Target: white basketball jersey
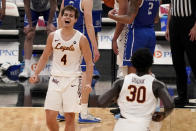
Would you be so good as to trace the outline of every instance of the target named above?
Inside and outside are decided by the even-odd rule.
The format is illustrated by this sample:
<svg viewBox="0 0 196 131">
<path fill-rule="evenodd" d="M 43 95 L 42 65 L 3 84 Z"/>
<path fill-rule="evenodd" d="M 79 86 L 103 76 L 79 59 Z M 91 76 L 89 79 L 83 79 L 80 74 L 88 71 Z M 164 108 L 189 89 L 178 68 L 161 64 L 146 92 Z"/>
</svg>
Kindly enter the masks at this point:
<svg viewBox="0 0 196 131">
<path fill-rule="evenodd" d="M 82 55 L 79 44 L 82 33 L 81 33 L 78 31 L 76 31 L 76 32 L 70 40 L 66 41 L 63 40 L 61 36 L 61 29 L 57 30 L 56 30 L 54 34 L 54 37 L 52 45 L 53 49 L 53 60 L 52 64 L 51 75 L 58 76 L 65 76 L 72 77 L 79 76 L 81 75 L 81 71 L 80 66 L 82 58 Z"/>
<path fill-rule="evenodd" d="M 154 95 L 153 92 L 152 87 L 152 83 L 155 78 L 150 75 L 138 76 L 135 74 L 128 74 L 130 75 L 126 75 L 124 81 L 123 86 L 120 93 L 118 100 L 118 104 L 120 108 L 122 116 L 128 119 L 139 118 L 149 120 L 151 120 L 152 116 L 152 113 L 154 113 L 157 104 L 157 100 Z"/>
<path fill-rule="evenodd" d="M 114 3 L 114 9 L 117 9 L 118 11 L 119 7 L 119 2 L 118 4 L 117 0 L 115 0 Z"/>
<path fill-rule="evenodd" d="M 123 57 L 126 44 L 127 40 L 128 26 L 129 25 L 125 24 L 123 29 L 121 33 L 118 38 L 118 42 L 117 42 L 119 54 L 117 56 L 117 65 L 122 66 L 123 66 Z M 117 0 L 115 0 L 114 6 L 114 10 L 115 9 L 119 10 L 119 2 L 118 4 Z"/>
</svg>

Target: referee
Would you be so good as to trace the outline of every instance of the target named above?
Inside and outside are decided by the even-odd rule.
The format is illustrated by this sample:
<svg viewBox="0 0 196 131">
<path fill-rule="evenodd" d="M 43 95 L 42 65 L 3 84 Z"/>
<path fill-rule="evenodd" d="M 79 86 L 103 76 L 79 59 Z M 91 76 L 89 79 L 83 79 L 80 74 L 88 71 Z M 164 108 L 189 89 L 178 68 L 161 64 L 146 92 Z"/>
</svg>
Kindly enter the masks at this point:
<svg viewBox="0 0 196 131">
<path fill-rule="evenodd" d="M 174 99 L 176 107 L 177 106 L 183 106 L 187 104 L 188 104 L 187 89 L 187 80 L 186 67 L 185 58 L 184 54 L 186 53 L 188 58 L 189 63 L 192 69 L 192 71 L 196 79 L 196 57 L 195 59 L 196 53 L 196 0 L 170 0 L 170 9 L 168 13 L 168 21 L 166 33 L 166 39 L 170 41 L 171 52 L 172 54 L 173 65 L 175 69 L 176 73 L 176 80 L 178 96 Z"/>
</svg>

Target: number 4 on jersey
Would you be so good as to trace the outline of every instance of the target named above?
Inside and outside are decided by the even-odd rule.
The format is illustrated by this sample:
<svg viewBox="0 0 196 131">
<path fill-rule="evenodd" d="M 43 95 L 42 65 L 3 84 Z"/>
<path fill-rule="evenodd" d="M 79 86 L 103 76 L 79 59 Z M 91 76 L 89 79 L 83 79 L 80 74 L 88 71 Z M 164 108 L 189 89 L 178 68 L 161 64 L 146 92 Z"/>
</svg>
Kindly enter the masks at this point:
<svg viewBox="0 0 196 131">
<path fill-rule="evenodd" d="M 61 62 L 65 62 L 64 63 L 65 66 L 67 62 L 67 58 L 66 54 L 61 58 Z"/>
</svg>

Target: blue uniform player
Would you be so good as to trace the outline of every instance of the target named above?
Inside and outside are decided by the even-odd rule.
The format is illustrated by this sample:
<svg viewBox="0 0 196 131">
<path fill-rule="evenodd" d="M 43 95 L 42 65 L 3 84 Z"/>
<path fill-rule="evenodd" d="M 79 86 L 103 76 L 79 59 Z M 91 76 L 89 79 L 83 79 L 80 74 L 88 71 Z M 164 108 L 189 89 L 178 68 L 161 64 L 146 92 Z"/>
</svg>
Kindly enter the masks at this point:
<svg viewBox="0 0 196 131">
<path fill-rule="evenodd" d="M 80 31 L 81 32 L 86 36 L 89 41 L 94 57 L 93 61 L 95 62 L 99 59 L 100 55 L 98 50 L 96 37 L 95 35 L 95 31 L 93 25 L 92 15 L 93 1 L 91 0 L 63 0 L 61 6 L 61 10 L 64 6 L 69 5 L 71 5 L 78 9 L 80 15 L 74 27 L 75 29 Z M 92 89 L 91 88 L 91 84 L 90 86 L 86 86 L 86 80 L 85 82 L 86 72 L 86 64 L 84 60 L 83 61 L 81 65 L 83 73 L 82 76 L 82 96 L 81 103 L 82 107 L 81 112 L 79 116 L 79 122 L 81 123 L 96 122 L 100 122 L 100 118 L 96 118 L 89 114 L 87 109 L 88 105 L 88 101 L 89 95 Z M 59 22 L 59 28 L 61 28 L 61 24 L 63 24 Z M 61 16 L 60 14 L 59 16 Z"/>
<path fill-rule="evenodd" d="M 0 25 L 1 27 L 2 21 L 5 15 L 6 1 L 7 0 L 0 0 Z"/>
<path fill-rule="evenodd" d="M 55 31 L 57 26 L 57 23 L 56 18 L 57 20 L 56 12 L 56 8 L 57 4 L 56 0 L 25 0 L 24 3 L 25 10 L 24 25 L 25 40 L 24 43 L 24 60 L 25 64 L 23 72 L 19 74 L 19 80 L 22 80 L 27 78 L 30 77 L 31 73 L 31 68 L 30 70 L 32 52 L 32 48 L 33 42 L 35 36 L 35 32 L 37 21 L 38 23 L 39 16 L 43 16 L 44 18 L 45 23 L 46 27 L 46 30 L 48 34 L 51 32 Z"/>
<path fill-rule="evenodd" d="M 155 22 L 158 15 L 158 11 L 160 2 L 159 0 L 130 0 L 129 9 L 127 15 L 116 15 L 117 11 L 115 10 L 111 10 L 108 14 L 110 18 L 122 23 L 129 24 L 129 30 L 128 34 L 127 43 L 125 49 L 123 61 L 123 65 L 128 66 L 128 73 L 135 73 L 135 67 L 134 69 L 131 63 L 131 57 L 134 52 L 140 48 L 147 48 L 151 51 L 152 55 L 154 52 L 156 41 L 155 33 L 154 28 L 154 22 Z"/>
</svg>

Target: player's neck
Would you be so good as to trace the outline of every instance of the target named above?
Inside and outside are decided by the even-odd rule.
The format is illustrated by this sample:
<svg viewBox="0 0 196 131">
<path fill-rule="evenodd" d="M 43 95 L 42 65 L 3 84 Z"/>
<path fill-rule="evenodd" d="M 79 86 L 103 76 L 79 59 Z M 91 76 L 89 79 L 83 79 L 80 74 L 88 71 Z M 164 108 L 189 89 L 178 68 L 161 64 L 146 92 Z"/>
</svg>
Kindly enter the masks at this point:
<svg viewBox="0 0 196 131">
<path fill-rule="evenodd" d="M 76 30 L 72 27 L 65 27 L 63 28 L 62 29 L 62 34 L 65 35 L 69 35 L 74 33 L 75 31 Z"/>
<path fill-rule="evenodd" d="M 67 28 L 63 28 L 61 31 L 61 36 L 63 40 L 67 41 L 71 39 L 74 35 L 76 31 L 76 30 L 72 28 L 68 29 Z"/>
<path fill-rule="evenodd" d="M 137 75 L 140 76 L 146 75 L 150 73 L 148 72 L 136 72 Z"/>
</svg>

